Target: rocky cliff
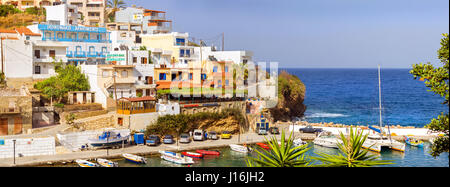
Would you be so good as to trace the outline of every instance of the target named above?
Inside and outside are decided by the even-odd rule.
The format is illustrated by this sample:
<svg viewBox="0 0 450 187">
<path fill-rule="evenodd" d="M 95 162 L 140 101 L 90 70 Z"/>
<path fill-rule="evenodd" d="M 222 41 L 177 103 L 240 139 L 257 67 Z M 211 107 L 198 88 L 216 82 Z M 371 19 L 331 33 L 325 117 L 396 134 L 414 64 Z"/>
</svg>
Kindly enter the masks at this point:
<svg viewBox="0 0 450 187">
<path fill-rule="evenodd" d="M 306 111 L 306 107 L 303 103 L 305 96 L 306 88 L 302 81 L 296 76 L 292 75 L 285 71 L 281 71 L 278 78 L 278 102 L 275 108 L 268 109 L 274 121 L 286 121 L 290 120 L 295 117 L 302 117 Z"/>
</svg>

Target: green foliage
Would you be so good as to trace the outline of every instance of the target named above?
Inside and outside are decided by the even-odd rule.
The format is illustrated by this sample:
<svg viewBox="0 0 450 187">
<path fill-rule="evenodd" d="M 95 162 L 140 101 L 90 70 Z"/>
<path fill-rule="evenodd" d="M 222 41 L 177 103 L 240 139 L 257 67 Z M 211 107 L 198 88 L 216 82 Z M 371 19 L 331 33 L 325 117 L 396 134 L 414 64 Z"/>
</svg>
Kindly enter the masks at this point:
<svg viewBox="0 0 450 187">
<path fill-rule="evenodd" d="M 125 3 L 123 0 L 108 0 L 107 3 L 107 9 L 108 7 L 110 11 L 106 13 L 108 14 L 105 16 L 108 18 L 109 22 L 114 22 L 115 20 L 115 13 L 121 9 L 119 8 L 124 8 L 126 4 Z"/>
<path fill-rule="evenodd" d="M 49 98 L 55 98 L 59 104 L 69 91 L 86 91 L 90 89 L 90 86 L 87 77 L 81 72 L 80 68 L 73 65 L 65 65 L 61 62 L 57 63 L 54 62 L 55 70 L 58 74 L 49 78 L 41 82 L 36 83 L 33 87 L 41 91 L 43 95 Z"/>
<path fill-rule="evenodd" d="M 6 78 L 4 73 L 2 72 L 0 72 L 0 88 L 7 86 L 6 85 Z"/>
<path fill-rule="evenodd" d="M 305 154 L 310 148 L 307 147 L 307 144 L 295 147 L 293 143 L 294 140 L 291 133 L 287 140 L 285 140 L 285 133 L 284 130 L 281 134 L 281 143 L 279 144 L 275 136 L 270 137 L 270 141 L 265 137 L 267 143 L 270 147 L 270 150 L 266 150 L 258 147 L 253 150 L 259 155 L 256 157 L 247 157 L 246 163 L 248 167 L 301 167 L 308 166 L 310 163 Z"/>
<path fill-rule="evenodd" d="M 362 146 L 366 139 L 369 134 L 363 135 L 352 129 L 354 128 L 350 128 L 350 135 L 346 138 L 342 132 L 340 134 L 340 138 L 342 141 L 342 143 L 338 143 L 338 147 L 341 153 L 338 153 L 338 155 L 331 155 L 324 153 L 315 153 L 319 155 L 319 157 L 311 157 L 324 163 L 323 166 L 330 167 L 368 167 L 380 165 L 394 164 L 389 160 L 378 160 L 378 156 L 374 155 L 368 155 L 369 149 L 363 149 Z"/>
<path fill-rule="evenodd" d="M 20 13 L 21 11 L 13 6 L 14 5 L 0 5 L 0 16 L 3 17 L 8 16 L 6 15 Z"/>
<path fill-rule="evenodd" d="M 137 93 L 136 94 L 137 97 L 142 97 L 143 93 L 139 92 Z"/>
<path fill-rule="evenodd" d="M 46 9 L 42 7 L 41 8 L 35 7 L 30 7 L 25 9 L 25 13 L 29 14 L 40 15 L 46 15 Z"/>
<path fill-rule="evenodd" d="M 441 47 L 438 51 L 438 57 L 443 65 L 442 67 L 435 67 L 429 63 L 423 64 L 413 64 L 413 68 L 410 72 L 414 77 L 414 79 L 420 78 L 421 81 L 425 81 L 425 86 L 429 88 L 429 90 L 442 97 L 444 100 L 442 104 L 449 106 L 449 44 L 449 40 L 448 33 L 444 33 L 440 43 Z M 436 139 L 431 147 L 431 155 L 435 157 L 439 156 L 443 152 L 449 152 L 449 114 L 442 112 L 438 117 L 431 120 L 431 122 L 426 127 L 433 131 L 438 132 L 442 132 L 446 135 L 437 139 Z"/>
<path fill-rule="evenodd" d="M 76 115 L 72 113 L 70 113 L 66 115 L 65 118 L 67 124 L 72 125 L 73 125 L 76 118 Z"/>
<path fill-rule="evenodd" d="M 63 108 L 64 106 L 64 104 L 62 103 L 57 103 L 53 104 L 53 106 L 59 108 Z"/>
<path fill-rule="evenodd" d="M 201 112 L 190 115 L 189 114 L 167 115 L 159 117 L 155 123 L 148 126 L 145 132 L 146 137 L 151 134 L 157 134 L 161 135 L 168 134 L 180 134 L 187 131 L 198 128 L 198 122 L 208 120 L 212 123 L 215 121 L 226 118 L 232 116 L 239 124 L 243 125 L 245 122 L 245 118 L 239 109 L 225 109 L 218 113 L 206 112 Z"/>
</svg>

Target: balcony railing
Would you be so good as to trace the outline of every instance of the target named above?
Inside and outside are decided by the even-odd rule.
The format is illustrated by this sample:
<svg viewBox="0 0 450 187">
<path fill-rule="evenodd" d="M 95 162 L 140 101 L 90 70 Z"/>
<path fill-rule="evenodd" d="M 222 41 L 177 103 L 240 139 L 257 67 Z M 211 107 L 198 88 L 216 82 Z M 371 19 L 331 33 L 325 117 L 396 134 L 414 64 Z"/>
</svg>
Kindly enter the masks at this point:
<svg viewBox="0 0 450 187">
<path fill-rule="evenodd" d="M 95 39 L 80 39 L 64 38 L 43 38 L 42 40 L 44 41 L 49 40 L 53 41 L 68 42 L 82 42 L 99 43 L 111 43 L 111 40 Z"/>
<path fill-rule="evenodd" d="M 104 58 L 106 57 L 106 53 L 102 52 L 94 52 L 96 51 L 92 52 L 80 51 L 67 51 L 66 53 L 66 57 L 89 57 L 100 58 Z"/>
<path fill-rule="evenodd" d="M 0 114 L 14 114 L 21 113 L 20 109 L 17 107 L 11 107 L 9 108 L 0 108 Z"/>
</svg>

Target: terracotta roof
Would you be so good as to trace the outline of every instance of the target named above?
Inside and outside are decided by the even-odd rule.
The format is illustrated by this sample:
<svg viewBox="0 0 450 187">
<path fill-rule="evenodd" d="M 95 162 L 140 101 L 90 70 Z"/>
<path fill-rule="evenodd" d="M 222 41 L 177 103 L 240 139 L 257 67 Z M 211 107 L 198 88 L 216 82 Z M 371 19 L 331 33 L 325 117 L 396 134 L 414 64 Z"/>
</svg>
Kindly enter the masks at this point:
<svg viewBox="0 0 450 187">
<path fill-rule="evenodd" d="M 156 100 L 154 97 L 150 96 L 142 96 L 144 97 L 129 98 L 120 98 L 120 100 L 124 99 L 130 101 L 130 102 L 145 101 L 151 101 Z"/>
<path fill-rule="evenodd" d="M 16 31 L 20 34 L 24 34 L 28 36 L 41 36 L 41 34 L 35 33 L 34 33 L 29 29 L 25 27 L 21 27 L 19 28 L 15 28 Z"/>
<path fill-rule="evenodd" d="M 9 29 L 0 29 L 0 33 L 12 33 L 16 34 L 17 32 L 15 30 Z"/>
<path fill-rule="evenodd" d="M 153 10 L 145 9 L 146 14 L 148 12 L 164 13 L 167 13 L 164 11 Z"/>
</svg>

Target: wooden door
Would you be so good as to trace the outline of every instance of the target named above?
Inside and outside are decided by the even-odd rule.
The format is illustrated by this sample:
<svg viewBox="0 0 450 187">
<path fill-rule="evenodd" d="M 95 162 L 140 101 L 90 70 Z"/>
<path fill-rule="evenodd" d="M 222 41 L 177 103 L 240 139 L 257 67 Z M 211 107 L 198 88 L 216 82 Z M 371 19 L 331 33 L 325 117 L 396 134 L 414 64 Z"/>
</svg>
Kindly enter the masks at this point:
<svg viewBox="0 0 450 187">
<path fill-rule="evenodd" d="M 8 118 L 0 118 L 0 135 L 7 135 L 8 133 Z"/>
<path fill-rule="evenodd" d="M 73 93 L 73 104 L 77 104 L 77 94 L 75 93 Z"/>
<path fill-rule="evenodd" d="M 83 104 L 86 104 L 87 100 L 87 94 L 85 93 L 83 93 Z"/>
<path fill-rule="evenodd" d="M 22 132 L 22 126 L 23 128 L 22 122 L 22 118 L 20 117 L 15 117 L 14 120 L 14 134 L 21 134 Z"/>
<path fill-rule="evenodd" d="M 118 125 L 123 126 L 123 118 L 118 118 Z"/>
</svg>

